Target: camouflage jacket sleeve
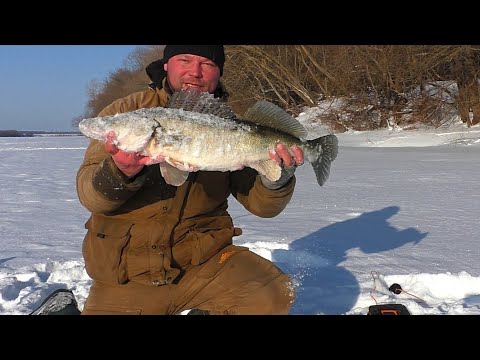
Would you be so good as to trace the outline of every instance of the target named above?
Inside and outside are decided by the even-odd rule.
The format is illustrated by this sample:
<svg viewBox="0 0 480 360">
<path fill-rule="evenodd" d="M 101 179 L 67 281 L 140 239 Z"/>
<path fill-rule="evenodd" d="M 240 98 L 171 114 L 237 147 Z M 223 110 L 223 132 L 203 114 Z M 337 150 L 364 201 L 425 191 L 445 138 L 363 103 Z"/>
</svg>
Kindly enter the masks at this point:
<svg viewBox="0 0 480 360">
<path fill-rule="evenodd" d="M 288 183 L 281 188 L 276 190 L 270 190 L 263 186 L 260 177 L 256 171 L 250 168 L 246 168 L 240 171 L 231 172 L 231 187 L 232 195 L 249 211 L 257 216 L 267 218 L 276 216 L 282 212 L 290 201 L 293 194 L 296 181 L 295 175 L 290 179 Z"/>
</svg>

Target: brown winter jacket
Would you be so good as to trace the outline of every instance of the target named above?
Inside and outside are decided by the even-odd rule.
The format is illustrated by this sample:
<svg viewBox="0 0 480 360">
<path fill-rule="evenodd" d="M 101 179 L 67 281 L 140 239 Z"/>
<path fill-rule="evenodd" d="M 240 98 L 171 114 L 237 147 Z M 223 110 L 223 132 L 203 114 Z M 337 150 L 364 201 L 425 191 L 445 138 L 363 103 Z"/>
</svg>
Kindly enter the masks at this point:
<svg viewBox="0 0 480 360">
<path fill-rule="evenodd" d="M 133 179 L 128 179 L 116 166 L 111 157 L 105 150 L 102 142 L 91 140 L 77 174 L 77 190 L 80 202 L 92 213 L 85 225 L 87 232 L 83 245 L 83 253 L 87 272 L 92 279 L 109 283 L 120 284 L 132 281 L 153 285 L 161 285 L 171 283 L 190 266 L 201 264 L 226 246 L 232 243 L 232 237 L 241 234 L 241 229 L 235 228 L 227 209 L 227 200 L 231 194 L 250 212 L 261 217 L 274 217 L 282 211 L 290 200 L 295 187 L 295 177 L 279 190 L 269 190 L 263 186 L 257 172 L 251 168 L 230 172 L 201 171 L 192 173 L 183 185 L 176 187 L 166 184 L 160 173 L 158 164 L 147 166 Z M 165 106 L 170 95 L 163 89 L 148 89 L 117 100 L 100 112 L 99 116 L 103 116 L 157 106 Z"/>
</svg>

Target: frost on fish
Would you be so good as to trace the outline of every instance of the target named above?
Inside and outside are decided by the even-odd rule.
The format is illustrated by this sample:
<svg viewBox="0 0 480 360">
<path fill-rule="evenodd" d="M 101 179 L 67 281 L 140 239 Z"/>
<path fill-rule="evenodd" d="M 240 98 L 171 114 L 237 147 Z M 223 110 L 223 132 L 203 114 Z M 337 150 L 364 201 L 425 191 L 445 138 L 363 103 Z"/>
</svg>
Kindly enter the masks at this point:
<svg viewBox="0 0 480 360">
<path fill-rule="evenodd" d="M 182 112 L 182 119 L 166 118 L 157 120 L 160 125 L 155 132 L 153 141 L 146 147 L 144 153 L 152 157 L 160 155 L 186 163 L 201 170 L 227 171 L 237 169 L 247 162 L 260 160 L 259 156 L 268 158 L 268 151 L 253 142 L 255 134 L 253 125 L 247 124 L 236 124 L 215 116 L 207 116 L 199 114 L 192 115 Z"/>
<path fill-rule="evenodd" d="M 166 159 L 160 163 L 160 170 L 166 182 L 179 187 L 186 179 L 191 171 L 234 171 L 247 167 L 251 167 L 272 181 L 278 180 L 281 173 L 281 166 L 269 157 L 269 151 L 280 143 L 288 147 L 296 145 L 304 150 L 306 160 L 312 161 L 319 185 L 323 185 L 329 175 L 331 161 L 335 160 L 338 150 L 338 144 L 334 135 L 329 135 L 306 141 L 307 132 L 301 124 L 282 109 L 266 101 L 260 101 L 247 111 L 242 118 L 238 118 L 227 104 L 220 101 L 211 94 L 192 90 L 174 93 L 167 107 L 148 108 L 120 114 L 83 120 L 80 124 L 80 129 L 85 135 L 105 142 L 108 133 L 114 130 L 116 137 L 116 144 L 122 151 L 135 152 L 153 159 L 159 158 Z"/>
<path fill-rule="evenodd" d="M 140 109 L 132 112 L 117 114 L 113 116 L 98 117 L 82 120 L 79 125 L 80 131 L 85 135 L 90 138 L 102 141 L 106 141 L 108 133 L 113 132 L 115 135 L 113 143 L 120 149 L 127 152 L 141 152 L 151 138 L 156 128 L 159 124 L 155 121 L 145 109 Z"/>
</svg>

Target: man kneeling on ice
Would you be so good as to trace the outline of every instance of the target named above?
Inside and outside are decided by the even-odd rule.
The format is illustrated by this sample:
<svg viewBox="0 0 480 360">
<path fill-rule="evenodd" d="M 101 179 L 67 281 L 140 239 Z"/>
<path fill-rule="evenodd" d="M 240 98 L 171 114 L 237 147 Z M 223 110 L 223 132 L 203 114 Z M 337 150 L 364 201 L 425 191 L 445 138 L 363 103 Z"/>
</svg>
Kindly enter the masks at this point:
<svg viewBox="0 0 480 360">
<path fill-rule="evenodd" d="M 93 282 L 81 314 L 178 314 L 190 309 L 211 314 L 288 314 L 294 300 L 294 290 L 289 277 L 270 261 L 252 252 L 248 248 L 233 245 L 232 237 L 242 234 L 241 229 L 234 227 L 232 219 L 227 210 L 227 200 L 231 195 L 251 213 L 262 218 L 275 217 L 283 211 L 291 199 L 296 182 L 295 169 L 304 163 L 304 152 L 299 146 L 279 144 L 268 150 L 269 158 L 281 167 L 275 182 L 249 166 L 229 171 L 198 171 L 186 164 L 178 171 L 174 169 L 175 158 L 168 161 L 118 149 L 117 133 L 105 134 L 104 141 L 92 139 L 77 174 L 77 189 L 80 202 L 92 214 L 85 225 L 88 230 L 82 246 L 86 269 Z M 146 108 L 165 107 L 174 93 L 183 90 L 195 90 L 212 94 L 217 98 L 226 100 L 227 94 L 221 82 L 225 57 L 223 45 L 167 45 L 162 59 L 149 65 L 146 70 L 152 81 L 148 89 L 115 101 L 100 112 L 99 118 Z M 332 134 L 329 142 L 322 144 L 330 157 L 324 157 L 321 166 L 328 169 L 336 154 L 337 144 Z"/>
</svg>

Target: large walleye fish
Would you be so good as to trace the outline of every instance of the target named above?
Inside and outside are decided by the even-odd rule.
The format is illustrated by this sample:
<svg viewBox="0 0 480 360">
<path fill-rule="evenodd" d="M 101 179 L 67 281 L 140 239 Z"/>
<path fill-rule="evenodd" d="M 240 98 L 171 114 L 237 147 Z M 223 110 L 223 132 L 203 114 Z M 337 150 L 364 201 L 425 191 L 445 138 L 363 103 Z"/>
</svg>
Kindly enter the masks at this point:
<svg viewBox="0 0 480 360">
<path fill-rule="evenodd" d="M 330 134 L 311 140 L 304 140 L 307 136 L 307 132 L 303 125 L 281 108 L 267 101 L 258 101 L 239 119 L 227 104 L 215 98 L 212 94 L 191 90 L 184 90 L 174 93 L 166 107 L 145 108 L 112 116 L 96 117 L 82 120 L 79 124 L 80 131 L 89 138 L 104 141 L 112 130 L 115 134 L 114 144 L 120 149 L 127 152 L 133 152 L 156 159 L 161 157 L 160 170 L 167 183 L 178 186 L 184 183 L 190 172 L 202 170 L 207 171 L 235 171 L 249 166 L 274 182 L 281 176 L 281 166 L 269 157 L 269 150 L 274 149 L 280 142 L 289 148 L 293 145 L 299 146 L 304 152 L 305 158 L 313 167 L 319 186 L 323 185 L 329 177 L 331 164 L 338 154 L 338 141 L 336 135 Z"/>
</svg>

